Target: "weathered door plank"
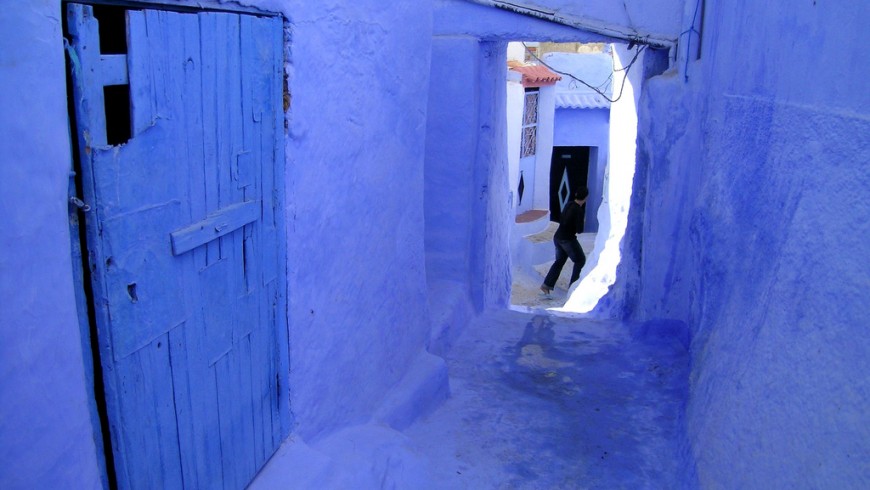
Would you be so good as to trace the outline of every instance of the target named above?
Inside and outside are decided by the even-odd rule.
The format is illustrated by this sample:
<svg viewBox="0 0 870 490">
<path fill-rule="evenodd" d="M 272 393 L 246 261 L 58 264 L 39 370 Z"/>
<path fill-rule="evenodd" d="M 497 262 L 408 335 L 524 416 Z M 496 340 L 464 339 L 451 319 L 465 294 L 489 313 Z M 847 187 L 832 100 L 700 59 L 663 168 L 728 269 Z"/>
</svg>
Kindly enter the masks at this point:
<svg viewBox="0 0 870 490">
<path fill-rule="evenodd" d="M 175 488 L 182 479 L 180 450 L 176 428 L 174 396 L 168 336 L 164 334 L 133 354 L 115 363 L 118 379 L 117 389 L 124 395 L 119 397 L 123 415 L 119 422 L 123 425 L 123 429 L 115 432 L 121 434 L 121 447 L 136 447 L 135 454 L 127 452 L 125 456 L 124 474 L 118 479 L 126 483 L 121 488 Z"/>
<path fill-rule="evenodd" d="M 210 215 L 205 219 L 170 233 L 173 255 L 180 255 L 202 245 L 231 233 L 246 225 L 258 220 L 260 216 L 260 201 L 250 201 L 229 205 Z"/>
</svg>

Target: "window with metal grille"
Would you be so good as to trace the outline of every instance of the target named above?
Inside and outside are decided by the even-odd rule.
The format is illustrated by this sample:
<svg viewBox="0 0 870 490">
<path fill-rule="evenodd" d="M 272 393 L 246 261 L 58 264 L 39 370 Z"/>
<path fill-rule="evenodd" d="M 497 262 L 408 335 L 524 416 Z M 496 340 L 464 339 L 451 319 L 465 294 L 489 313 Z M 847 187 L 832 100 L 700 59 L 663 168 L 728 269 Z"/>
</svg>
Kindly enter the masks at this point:
<svg viewBox="0 0 870 490">
<path fill-rule="evenodd" d="M 536 151 L 536 139 L 538 112 L 538 99 L 539 91 L 536 89 L 526 89 L 525 97 L 522 129 L 521 158 L 535 155 Z"/>
</svg>

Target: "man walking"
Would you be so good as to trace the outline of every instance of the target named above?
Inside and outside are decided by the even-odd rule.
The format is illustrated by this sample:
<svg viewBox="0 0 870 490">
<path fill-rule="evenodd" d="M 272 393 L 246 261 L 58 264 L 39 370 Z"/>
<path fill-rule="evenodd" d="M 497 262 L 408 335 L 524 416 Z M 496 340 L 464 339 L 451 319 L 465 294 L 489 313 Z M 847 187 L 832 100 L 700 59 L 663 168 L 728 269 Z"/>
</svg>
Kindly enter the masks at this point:
<svg viewBox="0 0 870 490">
<path fill-rule="evenodd" d="M 589 193 L 587 187 L 582 187 L 574 191 L 572 201 L 568 202 L 561 214 L 560 224 L 554 236 L 555 251 L 555 261 L 552 265 L 540 288 L 545 295 L 549 295 L 552 291 L 564 265 L 569 257 L 573 263 L 573 268 L 569 286 L 578 279 L 586 260 L 585 254 L 579 244 L 576 235 L 582 231 L 581 226 L 584 206 Z"/>
</svg>

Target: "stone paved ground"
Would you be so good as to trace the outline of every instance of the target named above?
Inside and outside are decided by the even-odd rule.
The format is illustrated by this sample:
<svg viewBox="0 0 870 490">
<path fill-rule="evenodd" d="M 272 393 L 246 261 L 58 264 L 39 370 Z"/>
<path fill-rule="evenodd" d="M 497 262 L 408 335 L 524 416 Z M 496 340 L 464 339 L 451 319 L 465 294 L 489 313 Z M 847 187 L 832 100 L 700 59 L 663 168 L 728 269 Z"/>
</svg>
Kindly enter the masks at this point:
<svg viewBox="0 0 870 490">
<path fill-rule="evenodd" d="M 452 395 L 440 408 L 405 431 L 433 474 L 427 487 L 449 489 L 566 489 L 599 488 L 606 489 L 681 488 L 678 448 L 680 415 L 686 394 L 688 363 L 684 346 L 675 339 L 646 334 L 641 341 L 639 325 L 570 319 L 505 310 L 489 313 L 474 321 L 447 356 Z"/>
</svg>

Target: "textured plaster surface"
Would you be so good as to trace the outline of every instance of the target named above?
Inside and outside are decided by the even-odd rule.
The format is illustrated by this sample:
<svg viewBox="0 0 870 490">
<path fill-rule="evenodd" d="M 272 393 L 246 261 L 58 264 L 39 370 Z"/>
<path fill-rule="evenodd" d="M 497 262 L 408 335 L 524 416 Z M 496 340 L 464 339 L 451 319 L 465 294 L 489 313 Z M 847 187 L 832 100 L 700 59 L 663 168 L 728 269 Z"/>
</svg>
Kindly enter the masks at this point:
<svg viewBox="0 0 870 490">
<path fill-rule="evenodd" d="M 475 272 L 472 283 L 472 292 L 477 288 L 478 278 L 482 278 L 482 286 L 480 308 L 485 309 L 507 306 L 510 293 L 510 254 L 509 250 L 510 232 L 509 224 L 513 215 L 513 211 L 508 184 L 508 168 L 505 144 L 506 138 L 506 127 L 504 121 L 506 98 L 505 76 L 506 70 L 506 42 L 482 42 L 480 63 L 482 74 L 482 86 L 480 138 L 475 166 L 476 177 L 479 187 L 474 197 L 478 224 L 473 245 Z"/>
<path fill-rule="evenodd" d="M 473 278 L 480 272 L 474 259 L 481 251 L 475 247 L 476 240 L 475 227 L 479 232 L 483 204 L 477 199 L 480 174 L 475 171 L 480 121 L 480 43 L 475 37 L 459 34 L 433 37 L 425 147 L 424 182 L 425 261 L 432 329 L 427 347 L 433 352 L 440 354 L 460 335 L 469 317 L 481 302 L 482 280 Z"/>
<path fill-rule="evenodd" d="M 676 317 L 693 326 L 692 375 L 687 413 L 688 431 L 702 488 L 782 487 L 803 488 L 863 488 L 870 479 L 870 423 L 866 408 L 870 399 L 870 345 L 864 333 L 870 301 L 868 195 L 870 184 L 870 95 L 861 81 L 866 77 L 867 53 L 858 45 L 870 15 L 870 6 L 863 2 L 838 3 L 806 2 L 789 7 L 740 1 L 730 5 L 709 4 L 702 60 L 689 66 L 689 81 L 674 73 L 651 81 L 642 113 L 642 153 L 647 154 L 649 182 L 643 240 L 641 317 Z"/>
<path fill-rule="evenodd" d="M 407 370 L 427 338 L 429 325 L 424 254 L 423 173 L 422 143 L 425 138 L 427 93 L 430 59 L 431 5 L 427 2 L 404 3 L 388 6 L 376 1 L 334 2 L 286 6 L 292 26 L 289 85 L 292 98 L 287 155 L 288 236 L 292 407 L 302 435 L 308 438 L 350 423 L 364 421 Z"/>
<path fill-rule="evenodd" d="M 584 19 L 609 25 L 626 27 L 642 36 L 644 34 L 656 34 L 674 39 L 678 37 L 680 30 L 681 10 L 683 2 L 679 0 L 628 0 L 620 2 L 603 2 L 591 0 L 525 0 L 515 3 L 532 7 L 540 7 L 566 17 Z"/>
<path fill-rule="evenodd" d="M 2 178 L 0 182 L 0 210 L 4 223 L 0 236 L 0 300 L 4 317 L 0 323 L 0 438 L 0 488 L 65 488 L 72 481 L 80 488 L 99 488 L 101 484 L 88 405 L 82 348 L 73 292 L 66 197 L 70 164 L 59 1 L 44 1 L 5 4 L 0 17 L 0 127 Z"/>
<path fill-rule="evenodd" d="M 507 304 L 510 291 L 509 222 L 513 207 L 508 182 L 505 112 L 506 42 L 488 37 L 493 19 L 483 20 L 477 25 L 465 23 L 462 16 L 450 17 L 469 4 L 460 1 L 440 5 L 435 22 L 434 50 L 441 57 L 433 57 L 429 103 L 430 113 L 426 143 L 426 215 L 427 257 L 451 257 L 451 261 L 469 271 L 469 275 L 454 284 L 434 284 L 433 279 L 445 275 L 437 266 L 427 269 L 432 292 L 448 293 L 449 299 L 467 290 L 473 307 L 478 311 Z M 463 327 L 459 325 L 446 325 L 447 337 L 454 337 Z M 449 209 L 458 198 L 469 202 L 465 208 Z M 429 175 L 442 180 L 430 184 Z M 430 303 L 438 302 L 437 296 L 430 296 Z M 450 21 L 443 18 L 445 12 L 449 13 Z M 519 26 L 529 27 L 520 21 Z"/>
<path fill-rule="evenodd" d="M 426 259 L 427 277 L 431 284 L 440 281 L 457 281 L 463 283 L 470 281 L 471 272 L 468 254 L 471 245 L 474 222 L 470 211 L 474 205 L 475 184 L 474 166 L 468 157 L 476 152 L 478 138 L 480 87 L 479 59 L 479 40 L 469 36 L 440 36 L 434 38 L 432 48 L 431 84 L 428 95 L 428 115 L 424 193 L 426 232 Z M 465 63 L 449 63 L 450 58 L 462 59 Z M 466 103 L 455 103 L 460 100 Z"/>
<path fill-rule="evenodd" d="M 679 24 L 684 3 L 680 0 L 656 0 L 612 2 L 599 2 L 588 0 L 524 0 L 520 2 L 500 2 L 504 4 L 525 7 L 525 10 L 538 11 L 549 17 L 554 17 L 570 24 L 582 24 L 592 29 L 600 27 L 613 28 L 626 35 L 641 37 L 650 36 L 660 39 L 676 40 L 681 32 Z M 475 19 L 482 17 L 495 17 L 499 15 L 511 15 L 512 13 L 499 9 L 487 9 L 477 3 L 492 4 L 489 0 L 440 0 L 438 4 L 467 2 L 473 7 L 480 7 L 476 10 L 467 10 L 475 13 Z M 494 32 L 508 32 L 511 28 L 509 23 L 503 23 Z M 536 40 L 533 38 L 524 38 L 514 37 L 513 39 Z"/>
<path fill-rule="evenodd" d="M 485 40 L 512 41 L 535 41 L 548 40 L 556 42 L 600 42 L 609 38 L 539 19 L 481 5 L 465 0 L 435 0 L 434 23 L 434 31 L 436 35 L 466 33 Z"/>
</svg>

